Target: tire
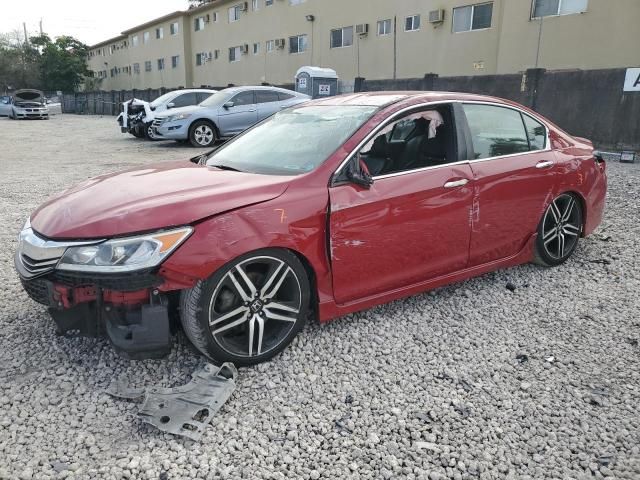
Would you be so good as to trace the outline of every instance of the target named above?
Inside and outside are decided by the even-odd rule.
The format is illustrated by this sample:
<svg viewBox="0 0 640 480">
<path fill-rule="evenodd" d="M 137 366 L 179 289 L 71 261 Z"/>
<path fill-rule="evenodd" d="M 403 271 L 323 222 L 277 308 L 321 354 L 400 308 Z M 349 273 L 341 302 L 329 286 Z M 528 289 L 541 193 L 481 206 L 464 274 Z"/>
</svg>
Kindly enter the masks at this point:
<svg viewBox="0 0 640 480">
<path fill-rule="evenodd" d="M 565 262 L 574 252 L 577 246 L 583 230 L 583 213 L 580 199 L 575 195 L 568 192 L 555 198 L 547 208 L 539 225 L 534 254 L 534 262 L 545 267 L 557 266 Z"/>
<path fill-rule="evenodd" d="M 271 359 L 285 348 L 304 326 L 310 310 L 310 283 L 305 269 L 298 258 L 287 250 L 269 248 L 245 254 L 228 263 L 204 281 L 200 281 L 192 288 L 181 292 L 181 322 L 186 335 L 197 350 L 215 362 L 231 362 L 241 366 L 253 365 Z"/>
<path fill-rule="evenodd" d="M 152 122 L 148 122 L 142 126 L 143 130 L 143 135 L 146 139 L 154 141 L 156 139 L 152 129 Z"/>
<path fill-rule="evenodd" d="M 139 138 L 144 138 L 144 133 L 139 130 L 138 126 L 136 126 L 130 130 L 130 133 L 135 137 L 141 139 Z"/>
<path fill-rule="evenodd" d="M 217 139 L 218 135 L 215 126 L 210 121 L 204 120 L 198 120 L 192 124 L 189 130 L 189 140 L 194 147 L 203 148 L 209 147 L 213 145 Z"/>
</svg>

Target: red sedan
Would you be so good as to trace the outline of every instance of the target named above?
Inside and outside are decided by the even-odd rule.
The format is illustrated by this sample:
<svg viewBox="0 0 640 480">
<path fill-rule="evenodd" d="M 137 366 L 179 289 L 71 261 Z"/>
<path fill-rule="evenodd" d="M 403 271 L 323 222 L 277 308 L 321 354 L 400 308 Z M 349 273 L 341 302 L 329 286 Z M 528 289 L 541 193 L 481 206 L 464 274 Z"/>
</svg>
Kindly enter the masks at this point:
<svg viewBox="0 0 640 480">
<path fill-rule="evenodd" d="M 14 264 L 29 295 L 49 307 L 60 331 L 92 335 L 107 334 L 117 348 L 136 358 L 165 354 L 170 348 L 170 333 L 179 321 L 194 346 L 211 359 L 249 365 L 271 358 L 290 342 L 310 316 L 324 322 L 345 314 L 495 270 L 533 261 L 545 266 L 559 265 L 572 255 L 581 237 L 591 234 L 602 219 L 607 187 L 606 165 L 588 140 L 571 136 L 535 112 L 512 102 L 478 95 L 431 93 L 363 93 L 314 101 L 282 111 L 194 163 L 158 164 L 94 178 L 61 193 L 36 210 L 22 230 Z"/>
</svg>

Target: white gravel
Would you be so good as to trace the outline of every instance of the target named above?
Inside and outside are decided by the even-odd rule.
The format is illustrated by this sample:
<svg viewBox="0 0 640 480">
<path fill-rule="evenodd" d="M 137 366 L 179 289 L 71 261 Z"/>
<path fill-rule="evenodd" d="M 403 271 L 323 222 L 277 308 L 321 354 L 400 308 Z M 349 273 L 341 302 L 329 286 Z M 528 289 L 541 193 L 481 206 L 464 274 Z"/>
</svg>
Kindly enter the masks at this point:
<svg viewBox="0 0 640 480">
<path fill-rule="evenodd" d="M 550 270 L 529 265 L 500 272 L 343 318 L 325 327 L 309 325 L 289 349 L 269 364 L 240 370 L 238 388 L 198 444 L 161 433 L 135 419 L 136 404 L 115 400 L 103 393 L 112 381 L 123 376 L 134 386 L 183 384 L 202 360 L 190 351 L 182 337 L 169 357 L 160 361 L 128 361 L 117 356 L 105 340 L 58 338 L 47 312 L 24 294 L 12 266 L 17 234 L 28 214 L 50 194 L 93 175 L 155 160 L 187 158 L 199 151 L 171 144 L 146 143 L 118 133 L 114 118 L 63 116 L 44 122 L 0 121 L 0 243 L 0 332 L 0 479 L 62 478 L 137 479 L 235 478 L 260 479 L 397 479 L 543 479 L 640 478 L 640 332 L 638 293 L 640 289 L 640 166 L 609 163 L 610 193 L 606 218 L 597 235 L 583 241 L 571 262 Z M 504 287 L 510 281 L 518 288 L 512 292 Z"/>
</svg>

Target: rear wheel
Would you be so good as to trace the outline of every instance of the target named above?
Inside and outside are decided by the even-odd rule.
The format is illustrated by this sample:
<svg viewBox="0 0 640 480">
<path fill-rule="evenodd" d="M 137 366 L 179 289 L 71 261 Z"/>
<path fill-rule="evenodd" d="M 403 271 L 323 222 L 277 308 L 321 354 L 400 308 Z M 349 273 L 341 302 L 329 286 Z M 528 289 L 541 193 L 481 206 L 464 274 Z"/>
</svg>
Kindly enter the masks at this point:
<svg viewBox="0 0 640 480">
<path fill-rule="evenodd" d="M 572 255 L 576 248 L 583 229 L 583 214 L 580 201 L 575 195 L 566 193 L 561 195 L 552 201 L 545 213 L 539 225 L 535 251 L 535 262 L 544 266 L 554 266 L 562 264 Z"/>
<path fill-rule="evenodd" d="M 229 361 L 239 365 L 252 365 L 268 360 L 284 349 L 303 327 L 309 312 L 310 284 L 304 267 L 294 254 L 285 250 L 273 249 L 264 249 L 240 257 L 227 264 L 206 281 L 201 281 L 194 287 L 181 293 L 181 320 L 185 333 L 197 349 L 211 359 L 221 362 Z"/>
<path fill-rule="evenodd" d="M 209 147 L 213 145 L 217 138 L 217 133 L 215 128 L 211 122 L 204 120 L 198 120 L 190 127 L 189 140 L 194 147 Z"/>
</svg>

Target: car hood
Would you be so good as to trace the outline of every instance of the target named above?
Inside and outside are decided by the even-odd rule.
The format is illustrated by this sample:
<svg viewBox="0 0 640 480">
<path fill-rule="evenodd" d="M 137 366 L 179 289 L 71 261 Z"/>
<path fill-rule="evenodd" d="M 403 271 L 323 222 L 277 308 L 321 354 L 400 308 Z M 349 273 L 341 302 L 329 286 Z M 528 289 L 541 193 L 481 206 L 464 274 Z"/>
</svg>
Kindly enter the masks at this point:
<svg viewBox="0 0 640 480">
<path fill-rule="evenodd" d="M 46 237 L 54 239 L 80 239 L 107 238 L 183 225 L 191 224 L 204 218 L 242 207 L 267 201 L 280 196 L 286 189 L 292 177 L 262 175 L 220 170 L 216 168 L 196 165 L 188 162 L 171 162 L 104 175 L 90 179 L 55 196 L 38 208 L 31 216 L 31 224 L 33 229 Z"/>
<path fill-rule="evenodd" d="M 16 102 L 35 102 L 40 104 L 44 103 L 44 97 L 43 92 L 38 90 L 28 89 L 19 90 L 15 91 L 13 95 Z"/>
</svg>

